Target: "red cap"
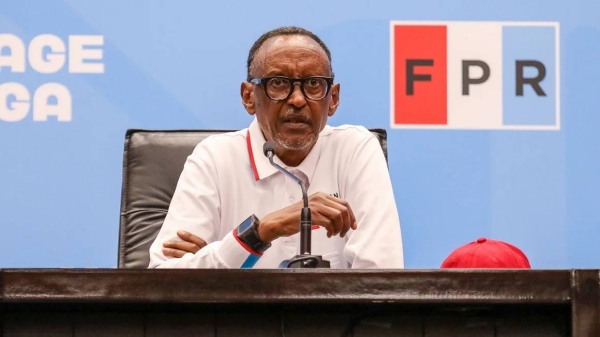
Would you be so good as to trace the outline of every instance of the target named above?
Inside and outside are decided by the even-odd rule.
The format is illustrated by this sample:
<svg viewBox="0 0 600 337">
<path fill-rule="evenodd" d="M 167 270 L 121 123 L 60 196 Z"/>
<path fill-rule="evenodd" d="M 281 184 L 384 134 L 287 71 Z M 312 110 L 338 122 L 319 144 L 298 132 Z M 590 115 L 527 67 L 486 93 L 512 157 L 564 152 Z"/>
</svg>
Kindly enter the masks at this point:
<svg viewBox="0 0 600 337">
<path fill-rule="evenodd" d="M 477 241 L 469 243 L 458 248 L 449 255 L 442 264 L 440 268 L 482 268 L 486 269 L 491 268 L 528 269 L 532 269 L 527 257 L 521 250 L 514 246 L 505 242 L 483 238 L 479 238 Z"/>
</svg>

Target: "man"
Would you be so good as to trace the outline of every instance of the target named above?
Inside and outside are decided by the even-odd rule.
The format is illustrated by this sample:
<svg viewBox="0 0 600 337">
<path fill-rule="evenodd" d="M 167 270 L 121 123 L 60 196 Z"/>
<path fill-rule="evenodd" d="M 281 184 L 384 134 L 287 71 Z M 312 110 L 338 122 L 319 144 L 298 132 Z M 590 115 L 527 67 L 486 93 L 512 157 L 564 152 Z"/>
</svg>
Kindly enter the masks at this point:
<svg viewBox="0 0 600 337">
<path fill-rule="evenodd" d="M 338 127 L 326 126 L 327 118 L 333 116 L 339 104 L 340 84 L 334 83 L 330 52 L 324 43 L 313 33 L 297 27 L 282 27 L 266 33 L 257 40 L 249 52 L 247 81 L 241 84 L 241 99 L 246 111 L 256 117 L 248 129 L 212 136 L 201 142 L 187 159 L 163 225 L 150 250 L 150 268 L 275 268 L 298 253 L 300 212 L 303 205 L 300 185 L 272 166 L 263 154 L 263 144 L 271 140 L 275 145 L 275 162 L 289 170 L 306 183 L 313 223 L 312 238 L 312 253 L 330 261 L 332 268 L 404 268 L 399 219 L 386 162 L 378 139 L 364 127 L 347 125 Z"/>
</svg>

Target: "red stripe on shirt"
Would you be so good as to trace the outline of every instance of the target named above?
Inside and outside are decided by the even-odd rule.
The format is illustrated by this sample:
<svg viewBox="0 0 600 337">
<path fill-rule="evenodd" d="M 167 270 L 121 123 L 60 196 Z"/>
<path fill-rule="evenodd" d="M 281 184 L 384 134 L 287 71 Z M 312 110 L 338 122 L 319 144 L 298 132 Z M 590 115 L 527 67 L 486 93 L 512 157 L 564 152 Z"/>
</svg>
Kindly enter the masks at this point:
<svg viewBox="0 0 600 337">
<path fill-rule="evenodd" d="M 263 254 L 253 251 L 252 248 L 251 248 L 243 242 L 241 241 L 237 235 L 237 229 L 234 229 L 233 231 L 233 235 L 237 242 L 246 250 L 251 254 L 261 257 Z"/>
<path fill-rule="evenodd" d="M 256 181 L 260 180 L 256 165 L 254 159 L 251 143 L 251 139 L 250 134 L 248 129 L 247 136 L 247 147 L 250 161 L 252 169 L 254 174 L 255 180 Z"/>
</svg>

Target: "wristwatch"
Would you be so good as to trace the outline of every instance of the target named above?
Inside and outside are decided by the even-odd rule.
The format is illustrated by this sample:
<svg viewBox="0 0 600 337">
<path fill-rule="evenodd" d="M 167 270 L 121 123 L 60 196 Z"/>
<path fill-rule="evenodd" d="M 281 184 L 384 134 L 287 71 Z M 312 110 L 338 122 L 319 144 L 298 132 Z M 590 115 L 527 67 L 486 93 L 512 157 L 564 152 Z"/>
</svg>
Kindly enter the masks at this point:
<svg viewBox="0 0 600 337">
<path fill-rule="evenodd" d="M 271 247 L 271 243 L 266 243 L 261 240 L 258 233 L 258 228 L 260 220 L 253 214 L 245 220 L 239 225 L 235 231 L 236 236 L 240 241 L 246 245 L 253 251 L 259 254 L 263 254 L 267 249 Z"/>
</svg>

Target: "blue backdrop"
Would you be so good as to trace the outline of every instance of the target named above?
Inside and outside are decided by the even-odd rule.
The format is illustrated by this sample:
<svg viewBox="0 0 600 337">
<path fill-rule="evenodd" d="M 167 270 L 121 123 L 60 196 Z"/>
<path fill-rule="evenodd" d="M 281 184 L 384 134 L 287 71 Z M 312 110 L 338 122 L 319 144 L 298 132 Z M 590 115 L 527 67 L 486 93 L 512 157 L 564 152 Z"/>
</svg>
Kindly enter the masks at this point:
<svg viewBox="0 0 600 337">
<path fill-rule="evenodd" d="M 0 5 L 0 34 L 19 38 L 25 48 L 24 57 L 37 58 L 30 43 L 41 34 L 56 35 L 65 47 L 66 62 L 59 70 L 42 72 L 27 59 L 23 73 L 4 65 L 0 70 L 0 84 L 18 84 L 27 89 L 29 97 L 1 96 L 0 122 L 0 267 L 116 267 L 124 131 L 129 128 L 204 128 L 227 129 L 246 127 L 251 120 L 240 103 L 239 84 L 245 78 L 247 53 L 254 40 L 265 31 L 283 25 L 298 25 L 316 32 L 330 47 L 337 81 L 341 82 L 341 106 L 329 123 L 335 125 L 348 123 L 389 129 L 389 164 L 403 231 L 407 268 L 437 268 L 452 249 L 483 236 L 508 241 L 524 249 L 534 268 L 575 268 L 598 267 L 600 254 L 600 160 L 597 149 L 600 144 L 600 4 L 597 0 L 409 1 L 311 1 L 297 2 L 263 1 L 258 4 L 240 1 L 161 1 L 42 0 L 36 1 L 3 1 Z M 560 129 L 555 131 L 394 129 L 390 125 L 390 21 L 552 21 L 560 24 Z M 47 83 L 58 83 L 69 91 L 72 107 L 70 121 L 59 121 L 53 116 L 35 121 L 34 105 L 43 110 L 46 99 L 35 91 Z M 88 45 L 88 62 L 104 65 L 101 72 L 78 71 L 69 64 L 82 57 L 80 48 L 70 42 L 70 35 L 101 36 L 103 42 Z M 6 122 L 7 107 L 30 101 L 29 113 L 18 121 Z M 14 49 L 0 48 L 0 56 L 14 55 Z M 48 62 L 50 49 L 41 49 Z M 50 98 L 49 105 L 61 99 Z"/>
</svg>

